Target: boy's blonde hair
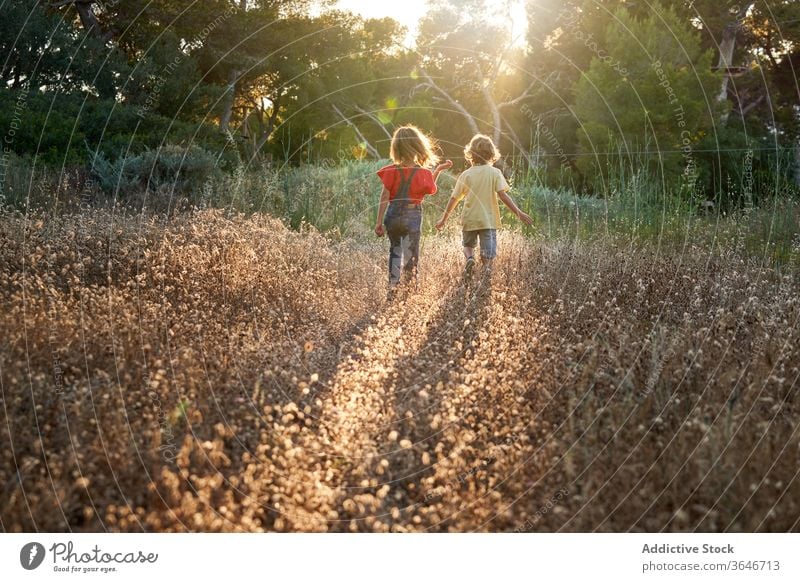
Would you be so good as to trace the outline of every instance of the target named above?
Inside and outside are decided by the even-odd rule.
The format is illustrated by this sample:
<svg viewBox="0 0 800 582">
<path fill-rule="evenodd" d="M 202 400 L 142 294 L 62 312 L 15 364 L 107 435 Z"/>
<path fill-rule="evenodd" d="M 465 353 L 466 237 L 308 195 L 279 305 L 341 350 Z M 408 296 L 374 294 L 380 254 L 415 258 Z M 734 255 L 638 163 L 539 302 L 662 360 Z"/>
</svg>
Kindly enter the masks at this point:
<svg viewBox="0 0 800 582">
<path fill-rule="evenodd" d="M 416 164 L 421 166 L 434 165 L 438 162 L 439 158 L 434 151 L 436 146 L 435 141 L 428 137 L 414 125 L 405 125 L 397 129 L 393 134 L 390 150 L 390 156 L 393 162 L 397 164 Z"/>
<path fill-rule="evenodd" d="M 464 153 L 467 160 L 472 164 L 492 164 L 500 158 L 500 153 L 491 138 L 483 134 L 476 134 L 465 148 Z"/>
</svg>

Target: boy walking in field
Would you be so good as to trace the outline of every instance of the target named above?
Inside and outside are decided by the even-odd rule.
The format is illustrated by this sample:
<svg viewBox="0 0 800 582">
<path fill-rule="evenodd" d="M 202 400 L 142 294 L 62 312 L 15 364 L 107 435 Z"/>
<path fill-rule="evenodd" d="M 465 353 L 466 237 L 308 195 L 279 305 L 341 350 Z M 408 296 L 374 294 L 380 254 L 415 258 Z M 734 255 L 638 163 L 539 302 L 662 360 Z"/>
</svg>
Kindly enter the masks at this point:
<svg viewBox="0 0 800 582">
<path fill-rule="evenodd" d="M 470 276 L 474 269 L 474 252 L 479 240 L 482 263 L 489 268 L 497 254 L 496 232 L 500 225 L 500 212 L 498 199 L 504 203 L 525 225 L 531 225 L 533 221 L 529 215 L 520 210 L 508 194 L 509 186 L 502 172 L 492 165 L 501 157 L 495 145 L 489 136 L 476 134 L 465 148 L 465 156 L 472 166 L 462 173 L 458 178 L 451 197 L 443 214 L 436 226 L 438 230 L 443 229 L 451 213 L 460 201 L 465 200 L 462 218 L 462 239 L 463 249 L 466 260 L 465 273 Z"/>
</svg>

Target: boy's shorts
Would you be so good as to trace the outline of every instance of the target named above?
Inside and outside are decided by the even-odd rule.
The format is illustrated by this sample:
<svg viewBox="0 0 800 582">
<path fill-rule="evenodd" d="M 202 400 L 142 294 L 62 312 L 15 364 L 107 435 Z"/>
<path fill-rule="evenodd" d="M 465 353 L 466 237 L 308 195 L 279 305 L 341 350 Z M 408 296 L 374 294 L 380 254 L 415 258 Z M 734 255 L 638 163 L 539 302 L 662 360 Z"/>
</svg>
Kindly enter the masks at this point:
<svg viewBox="0 0 800 582">
<path fill-rule="evenodd" d="M 462 243 L 464 247 L 471 248 L 475 248 L 480 239 L 480 254 L 483 259 L 492 259 L 496 257 L 497 247 L 496 229 L 483 229 L 479 230 L 462 231 Z"/>
</svg>

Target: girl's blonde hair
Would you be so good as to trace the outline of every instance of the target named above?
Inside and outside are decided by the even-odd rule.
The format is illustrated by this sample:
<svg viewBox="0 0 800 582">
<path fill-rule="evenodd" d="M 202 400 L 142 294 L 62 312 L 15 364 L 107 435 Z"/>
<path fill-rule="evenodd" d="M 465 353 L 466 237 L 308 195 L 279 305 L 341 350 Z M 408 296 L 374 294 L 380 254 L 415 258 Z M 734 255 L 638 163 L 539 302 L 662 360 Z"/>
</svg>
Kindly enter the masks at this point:
<svg viewBox="0 0 800 582">
<path fill-rule="evenodd" d="M 434 151 L 436 145 L 435 141 L 427 136 L 414 125 L 405 125 L 397 129 L 393 134 L 390 150 L 390 156 L 393 162 L 397 164 L 416 164 L 421 166 L 434 165 L 438 162 L 439 158 Z"/>
<path fill-rule="evenodd" d="M 490 137 L 482 134 L 475 134 L 465 148 L 464 153 L 467 160 L 473 164 L 492 164 L 500 158 L 500 153 Z"/>
</svg>

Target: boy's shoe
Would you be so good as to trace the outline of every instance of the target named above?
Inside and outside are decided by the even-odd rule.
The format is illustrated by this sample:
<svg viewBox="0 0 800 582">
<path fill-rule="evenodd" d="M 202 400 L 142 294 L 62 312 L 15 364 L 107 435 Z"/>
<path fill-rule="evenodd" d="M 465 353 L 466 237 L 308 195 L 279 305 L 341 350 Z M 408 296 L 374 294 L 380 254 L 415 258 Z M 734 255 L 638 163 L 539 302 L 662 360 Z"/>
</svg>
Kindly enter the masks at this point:
<svg viewBox="0 0 800 582">
<path fill-rule="evenodd" d="M 469 257 L 466 261 L 465 267 L 464 268 L 464 272 L 465 278 L 469 280 L 472 276 L 474 272 L 475 266 L 475 261 L 474 257 Z"/>
</svg>

